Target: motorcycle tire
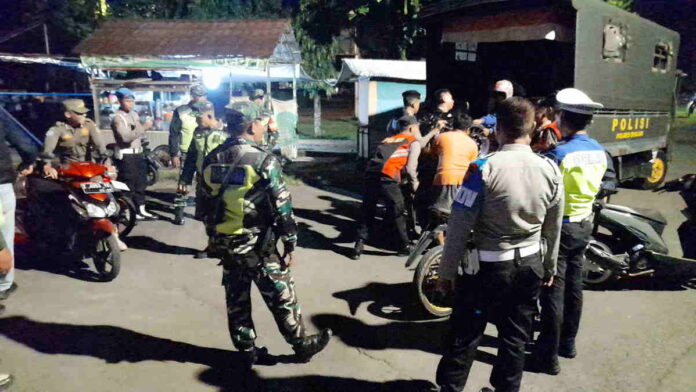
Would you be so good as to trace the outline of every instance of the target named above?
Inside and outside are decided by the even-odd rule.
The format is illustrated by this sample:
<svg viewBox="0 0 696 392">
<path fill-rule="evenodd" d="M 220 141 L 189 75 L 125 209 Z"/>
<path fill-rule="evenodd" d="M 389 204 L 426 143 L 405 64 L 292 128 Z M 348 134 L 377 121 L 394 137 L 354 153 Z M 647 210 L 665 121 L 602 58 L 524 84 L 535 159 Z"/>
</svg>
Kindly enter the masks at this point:
<svg viewBox="0 0 696 392">
<path fill-rule="evenodd" d="M 120 262 L 121 254 L 116 237 L 113 234 L 97 240 L 93 251 L 93 262 L 101 280 L 101 281 L 106 282 L 111 281 L 117 277 L 120 271 Z"/>
<path fill-rule="evenodd" d="M 159 176 L 159 174 L 157 168 L 150 164 L 148 164 L 147 173 L 147 186 L 151 186 L 158 182 Z"/>
<path fill-rule="evenodd" d="M 119 212 L 117 216 L 113 218 L 113 222 L 117 227 L 120 238 L 125 238 L 132 230 L 136 224 L 136 214 L 137 212 L 136 207 L 131 198 L 125 195 L 119 195 L 116 200 L 119 206 Z"/>
<path fill-rule="evenodd" d="M 421 259 L 417 267 L 413 282 L 415 287 L 417 296 L 425 311 L 431 315 L 439 318 L 448 316 L 452 313 L 452 308 L 444 304 L 438 293 L 435 292 L 435 286 L 438 279 L 439 278 L 437 272 L 444 248 L 443 246 L 439 245 L 429 250 Z"/>
<path fill-rule="evenodd" d="M 598 287 L 606 283 L 614 278 L 614 274 L 613 271 L 601 267 L 592 261 L 587 255 L 587 250 L 586 253 L 583 264 L 583 280 L 585 287 Z M 589 243 L 588 248 L 595 247 L 601 250 L 609 253 L 613 253 L 611 247 L 603 242 L 593 239 Z"/>
</svg>

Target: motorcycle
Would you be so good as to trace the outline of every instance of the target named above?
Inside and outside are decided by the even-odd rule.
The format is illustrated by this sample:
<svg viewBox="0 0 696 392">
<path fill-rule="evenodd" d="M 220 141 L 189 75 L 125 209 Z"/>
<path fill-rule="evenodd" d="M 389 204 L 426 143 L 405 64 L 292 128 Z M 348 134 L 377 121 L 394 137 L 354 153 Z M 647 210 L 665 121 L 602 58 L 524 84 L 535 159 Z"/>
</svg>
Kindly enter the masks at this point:
<svg viewBox="0 0 696 392">
<path fill-rule="evenodd" d="M 41 196 L 29 197 L 26 209 L 18 211 L 27 235 L 31 239 L 35 239 L 37 247 L 47 255 L 62 254 L 80 261 L 90 257 L 101 281 L 112 281 L 120 272 L 120 253 L 113 220 L 119 213 L 119 205 L 112 193 L 114 188 L 112 179 L 106 173 L 106 166 L 90 162 L 73 162 L 65 169 L 58 169 L 58 179 L 54 180 L 65 192 L 45 194 L 38 193 Z M 28 194 L 36 193 L 28 189 Z M 28 188 L 32 187 L 29 181 Z"/>
<path fill-rule="evenodd" d="M 158 182 L 159 178 L 159 170 L 162 166 L 157 154 L 150 149 L 149 146 L 150 142 L 147 140 L 143 140 L 142 145 L 143 149 L 143 153 L 145 157 L 147 166 L 147 185 L 151 186 Z"/>
<path fill-rule="evenodd" d="M 436 290 L 436 284 L 439 277 L 438 271 L 444 248 L 440 243 L 439 238 L 445 232 L 447 225 L 443 224 L 431 230 L 424 230 L 408 258 L 404 267 L 409 268 L 417 262 L 413 282 L 414 290 L 425 311 L 436 317 L 445 317 L 451 314 L 452 310 L 448 298 L 443 297 L 441 293 Z"/>
<path fill-rule="evenodd" d="M 687 220 L 681 224 L 678 229 L 678 233 L 684 257 L 690 259 L 696 259 L 696 174 L 689 174 L 677 179 L 667 182 L 661 187 L 655 190 L 657 192 L 679 192 L 681 197 L 687 203 L 687 208 L 681 211 Z"/>
<path fill-rule="evenodd" d="M 634 278 L 644 276 L 651 276 L 657 279 L 683 281 L 696 277 L 696 260 L 669 256 L 669 249 L 661 236 L 667 223 L 664 217 L 657 211 L 619 206 L 597 201 L 594 207 L 595 212 L 593 237 L 586 251 L 583 269 L 585 286 L 591 287 L 605 284 L 613 280 Z M 664 186 L 677 188 L 674 182 L 670 182 Z"/>
</svg>

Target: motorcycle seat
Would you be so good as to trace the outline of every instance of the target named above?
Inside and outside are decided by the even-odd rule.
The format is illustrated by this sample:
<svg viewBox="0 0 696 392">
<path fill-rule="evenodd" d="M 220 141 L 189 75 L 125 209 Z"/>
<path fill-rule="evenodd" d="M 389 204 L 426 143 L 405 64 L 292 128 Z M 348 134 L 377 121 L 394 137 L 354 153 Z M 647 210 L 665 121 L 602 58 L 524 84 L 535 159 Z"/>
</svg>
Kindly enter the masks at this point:
<svg viewBox="0 0 696 392">
<path fill-rule="evenodd" d="M 635 208 L 617 205 L 610 204 L 606 204 L 604 208 L 614 211 L 619 212 L 626 213 L 638 216 L 665 225 L 667 222 L 666 218 L 658 211 L 650 209 L 639 208 Z"/>
</svg>

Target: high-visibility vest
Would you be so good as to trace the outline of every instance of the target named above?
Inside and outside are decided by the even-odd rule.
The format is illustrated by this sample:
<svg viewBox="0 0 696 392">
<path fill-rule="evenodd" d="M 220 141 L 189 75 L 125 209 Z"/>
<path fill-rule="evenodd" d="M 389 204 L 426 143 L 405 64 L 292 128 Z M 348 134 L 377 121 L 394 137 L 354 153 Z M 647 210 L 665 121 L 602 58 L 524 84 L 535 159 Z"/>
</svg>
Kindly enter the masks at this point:
<svg viewBox="0 0 696 392">
<path fill-rule="evenodd" d="M 401 133 L 384 139 L 378 148 L 374 156 L 368 164 L 367 173 L 374 173 L 378 172 L 397 181 L 401 181 L 401 172 L 407 163 L 411 144 L 417 140 L 414 136 Z"/>
</svg>

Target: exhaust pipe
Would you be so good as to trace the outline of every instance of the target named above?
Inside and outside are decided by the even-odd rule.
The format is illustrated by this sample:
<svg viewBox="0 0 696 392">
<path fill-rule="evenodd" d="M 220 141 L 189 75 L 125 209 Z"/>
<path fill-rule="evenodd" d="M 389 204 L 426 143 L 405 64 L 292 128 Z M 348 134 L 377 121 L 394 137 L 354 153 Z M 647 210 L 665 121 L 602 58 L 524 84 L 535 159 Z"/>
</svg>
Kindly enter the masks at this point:
<svg viewBox="0 0 696 392">
<path fill-rule="evenodd" d="M 586 257 L 596 264 L 605 269 L 607 269 L 617 273 L 625 275 L 625 271 L 630 267 L 626 261 L 630 257 L 626 253 L 618 255 L 614 255 L 596 247 L 590 246 L 586 252 Z"/>
</svg>

